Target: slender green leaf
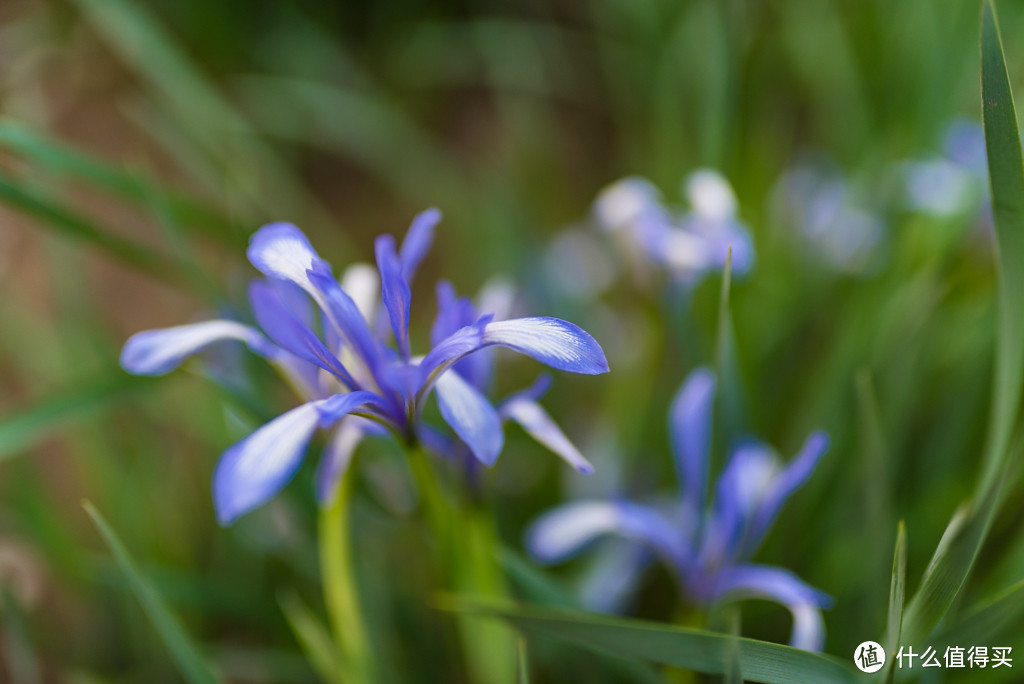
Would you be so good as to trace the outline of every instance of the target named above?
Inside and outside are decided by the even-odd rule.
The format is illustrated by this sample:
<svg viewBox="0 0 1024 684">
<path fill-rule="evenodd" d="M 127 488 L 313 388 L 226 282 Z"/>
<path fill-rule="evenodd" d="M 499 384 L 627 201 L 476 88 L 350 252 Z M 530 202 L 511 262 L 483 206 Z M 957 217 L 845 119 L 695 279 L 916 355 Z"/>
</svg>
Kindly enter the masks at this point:
<svg viewBox="0 0 1024 684">
<path fill-rule="evenodd" d="M 834 658 L 772 643 L 644 621 L 616 618 L 573 611 L 510 605 L 489 604 L 455 597 L 448 601 L 447 608 L 464 613 L 501 618 L 523 631 L 576 643 L 595 651 L 611 653 L 626 657 L 644 659 L 667 665 L 713 674 L 724 674 L 728 669 L 730 641 L 738 648 L 738 658 L 745 680 L 770 684 L 832 684 L 857 682 L 847 663 Z"/>
<path fill-rule="evenodd" d="M 530 680 L 529 671 L 529 665 L 527 643 L 525 639 L 520 638 L 517 643 L 517 684 L 529 684 Z"/>
<path fill-rule="evenodd" d="M 745 416 L 737 356 L 735 332 L 730 305 L 732 252 L 730 247 L 723 272 L 720 296 L 716 347 L 716 363 L 721 390 L 720 399 L 725 427 L 725 434 L 733 435 L 742 433 L 745 420 Z"/>
<path fill-rule="evenodd" d="M 177 283 L 182 277 L 182 265 L 146 247 L 99 227 L 90 220 L 37 191 L 25 187 L 7 176 L 0 174 L 0 202 L 42 221 L 45 225 L 70 237 L 90 243 L 118 259 L 147 273 Z"/>
<path fill-rule="evenodd" d="M 174 660 L 184 679 L 191 684 L 220 684 L 221 680 L 209 666 L 175 615 L 146 578 L 141 575 L 134 561 L 115 533 L 91 503 L 85 502 L 84 507 L 115 557 L 137 598 Z"/>
<path fill-rule="evenodd" d="M 278 602 L 295 636 L 316 672 L 326 682 L 335 682 L 339 684 L 347 680 L 343 675 L 345 669 L 342 656 L 335 644 L 327 627 L 318 619 L 293 590 L 279 593 Z"/>
<path fill-rule="evenodd" d="M 981 603 L 965 613 L 956 623 L 938 633 L 930 643 L 939 653 L 944 652 L 946 646 L 954 646 L 966 644 L 992 644 L 1004 634 L 1019 632 L 1019 620 L 1024 611 L 1024 579 L 988 600 Z"/>
<path fill-rule="evenodd" d="M 50 437 L 58 430 L 68 424 L 101 410 L 113 400 L 120 398 L 126 392 L 141 386 L 140 380 L 117 370 L 108 377 L 88 382 L 76 388 L 66 388 L 54 395 L 13 414 L 0 418 L 0 460 L 25 452 L 40 440 Z"/>
<path fill-rule="evenodd" d="M 904 521 L 899 522 L 893 561 L 886 634 L 884 645 L 885 652 L 890 654 L 895 653 L 899 646 L 904 608 L 907 553 L 907 542 Z M 886 661 L 882 676 L 885 680 L 891 684 L 894 675 L 893 658 L 889 657 Z"/>
<path fill-rule="evenodd" d="M 999 277 L 998 322 L 993 406 L 985 464 L 978 491 L 981 497 L 988 496 L 999 481 L 1008 455 L 1010 441 L 1018 416 L 1024 379 L 1024 165 L 1015 109 L 996 16 L 991 0 L 986 0 L 982 13 L 981 62 L 983 118 L 992 196 L 993 217 L 998 241 L 998 273 Z"/>
</svg>

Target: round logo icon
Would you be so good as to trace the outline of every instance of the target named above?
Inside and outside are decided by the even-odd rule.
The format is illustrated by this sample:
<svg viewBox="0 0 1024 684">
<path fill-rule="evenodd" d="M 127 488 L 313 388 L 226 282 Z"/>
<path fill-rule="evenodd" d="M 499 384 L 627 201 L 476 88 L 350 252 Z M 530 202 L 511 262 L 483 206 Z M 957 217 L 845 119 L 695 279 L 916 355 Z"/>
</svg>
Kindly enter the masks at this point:
<svg viewBox="0 0 1024 684">
<path fill-rule="evenodd" d="M 868 673 L 874 673 L 881 669 L 884 665 L 886 657 L 885 651 L 879 643 L 872 641 L 865 641 L 856 647 L 854 654 L 854 661 L 857 667 L 862 671 Z"/>
</svg>

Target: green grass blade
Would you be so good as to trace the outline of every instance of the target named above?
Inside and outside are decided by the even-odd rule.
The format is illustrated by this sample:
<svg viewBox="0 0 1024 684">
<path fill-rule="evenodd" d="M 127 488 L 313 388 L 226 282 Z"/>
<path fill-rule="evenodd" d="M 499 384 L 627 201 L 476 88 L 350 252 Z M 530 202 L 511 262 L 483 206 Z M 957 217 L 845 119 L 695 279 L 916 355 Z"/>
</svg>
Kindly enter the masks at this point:
<svg viewBox="0 0 1024 684">
<path fill-rule="evenodd" d="M 0 201 L 11 207 L 39 220 L 46 226 L 65 235 L 94 245 L 122 262 L 162 279 L 177 283 L 182 280 L 182 267 L 174 261 L 150 249 L 101 228 L 89 220 L 39 192 L 25 187 L 7 176 L 0 174 Z"/>
<path fill-rule="evenodd" d="M 730 642 L 737 649 L 739 662 L 745 680 L 770 684 L 804 684 L 809 681 L 818 684 L 851 684 L 857 680 L 846 663 L 834 658 L 772 643 L 651 622 L 610 617 L 579 612 L 520 606 L 487 604 L 453 597 L 446 607 L 457 612 L 500 618 L 527 633 L 569 641 L 594 650 L 712 674 L 724 675 L 729 665 Z"/>
<path fill-rule="evenodd" d="M 108 377 L 88 382 L 76 388 L 67 388 L 20 411 L 0 418 L 0 461 L 25 452 L 41 440 L 49 437 L 70 422 L 81 419 L 102 409 L 110 402 L 121 397 L 125 392 L 141 386 L 139 379 L 128 375 L 118 370 Z"/>
<path fill-rule="evenodd" d="M 530 680 L 529 673 L 529 664 L 527 644 L 525 639 L 520 638 L 517 643 L 517 684 L 529 684 Z"/>
<path fill-rule="evenodd" d="M 891 654 L 896 652 L 899 647 L 904 608 L 906 575 L 907 551 L 907 542 L 904 522 L 900 521 L 898 526 L 897 539 L 895 547 L 890 592 L 886 636 L 883 645 L 886 653 Z M 893 658 L 889 657 L 886 662 L 883 674 L 885 681 L 891 684 L 894 675 Z"/>
<path fill-rule="evenodd" d="M 146 578 L 141 575 L 134 561 L 115 533 L 91 503 L 85 502 L 84 507 L 112 552 L 140 603 L 174 660 L 184 679 L 191 684 L 221 684 L 219 677 L 214 673 L 186 632 L 180 622 Z"/>
<path fill-rule="evenodd" d="M 278 603 L 303 651 L 306 655 L 311 665 L 323 681 L 340 684 L 348 680 L 344 675 L 345 668 L 342 656 L 336 647 L 328 628 L 311 611 L 294 591 L 290 590 L 279 594 Z"/>
<path fill-rule="evenodd" d="M 953 625 L 938 633 L 930 644 L 939 652 L 944 652 L 946 646 L 956 646 L 966 644 L 981 644 L 994 643 L 1012 630 L 1019 631 L 1019 621 L 1024 609 L 1024 579 L 992 598 L 974 607 Z"/>
<path fill-rule="evenodd" d="M 993 2 L 987 0 L 982 11 L 981 67 L 983 118 L 992 196 L 993 217 L 998 241 L 998 331 L 992 416 L 984 468 L 978 491 L 981 498 L 990 495 L 1006 465 L 1010 441 L 1020 407 L 1022 385 L 1024 381 L 1024 167 L 1015 109 Z"/>
</svg>

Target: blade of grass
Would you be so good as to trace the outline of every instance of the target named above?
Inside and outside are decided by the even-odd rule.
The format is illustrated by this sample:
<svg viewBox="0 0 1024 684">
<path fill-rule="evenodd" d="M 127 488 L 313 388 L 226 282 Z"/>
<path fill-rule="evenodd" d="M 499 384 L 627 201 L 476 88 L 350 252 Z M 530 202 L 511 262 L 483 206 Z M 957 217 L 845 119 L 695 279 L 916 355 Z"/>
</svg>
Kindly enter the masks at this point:
<svg viewBox="0 0 1024 684">
<path fill-rule="evenodd" d="M 907 543 L 904 521 L 899 522 L 893 561 L 886 634 L 883 646 L 886 654 L 892 654 L 896 652 L 900 643 L 905 595 Z M 891 684 L 894 676 L 893 657 L 888 657 L 879 678 Z"/>
<path fill-rule="evenodd" d="M 724 674 L 728 667 L 730 642 L 735 642 L 744 677 L 751 681 L 773 684 L 794 684 L 812 682 L 819 684 L 851 684 L 856 681 L 847 663 L 834 658 L 772 643 L 645 621 L 615 618 L 578 612 L 521 606 L 489 604 L 450 596 L 444 603 L 447 609 L 463 613 L 500 618 L 524 631 L 576 643 L 591 649 L 711 674 Z"/>
<path fill-rule="evenodd" d="M 184 679 L 191 684 L 222 684 L 220 679 L 209 666 L 175 615 L 145 577 L 141 575 L 134 561 L 115 533 L 91 503 L 85 501 L 84 507 L 115 557 L 138 600 L 170 653 Z"/>
<path fill-rule="evenodd" d="M 530 680 L 529 673 L 529 663 L 526 639 L 520 638 L 517 643 L 517 684 L 529 684 Z"/>
<path fill-rule="evenodd" d="M 139 380 L 118 370 L 104 377 L 84 383 L 79 387 L 67 388 L 16 413 L 0 418 L 0 461 L 26 451 L 41 440 L 49 437 L 69 423 L 86 417 L 103 409 L 112 401 L 120 398 L 127 392 L 142 386 Z"/>
<path fill-rule="evenodd" d="M 345 670 L 342 656 L 336 647 L 328 629 L 309 609 L 294 590 L 279 592 L 278 603 L 303 651 L 307 656 L 312 667 L 325 682 L 334 682 L 339 684 L 349 680 L 344 674 Z"/>
<path fill-rule="evenodd" d="M 997 20 L 991 0 L 986 0 L 982 11 L 981 60 L 983 120 L 992 197 L 993 217 L 997 234 L 998 312 L 998 323 L 993 404 L 988 447 L 978 491 L 980 497 L 989 496 L 1005 467 L 1011 438 L 1019 413 L 1024 372 L 1024 165 L 1015 109 Z"/>
</svg>

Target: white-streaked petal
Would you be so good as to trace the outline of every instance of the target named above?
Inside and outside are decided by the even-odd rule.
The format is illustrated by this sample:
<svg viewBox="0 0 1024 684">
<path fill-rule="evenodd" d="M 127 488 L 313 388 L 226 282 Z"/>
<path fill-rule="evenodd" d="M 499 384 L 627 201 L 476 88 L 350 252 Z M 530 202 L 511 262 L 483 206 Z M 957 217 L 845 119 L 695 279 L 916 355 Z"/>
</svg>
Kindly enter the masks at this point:
<svg viewBox="0 0 1024 684">
<path fill-rule="evenodd" d="M 279 222 L 265 225 L 255 232 L 251 238 L 247 254 L 251 263 L 265 275 L 293 282 L 308 292 L 321 304 L 319 293 L 308 278 L 307 270 L 329 270 L 316 253 L 308 239 L 300 229 L 291 223 Z"/>
<path fill-rule="evenodd" d="M 341 281 L 341 287 L 352 299 L 368 324 L 372 324 L 375 319 L 380 296 L 380 279 L 377 269 L 368 263 L 356 263 L 347 268 Z"/>
<path fill-rule="evenodd" d="M 503 446 L 504 438 L 500 417 L 494 408 L 481 393 L 464 380 L 454 370 L 449 370 L 438 377 L 436 385 L 439 408 L 444 419 L 470 448 L 476 458 L 488 466 L 493 466 Z"/>
<path fill-rule="evenodd" d="M 650 206 L 658 203 L 660 194 L 656 187 L 647 180 L 639 177 L 627 177 L 609 185 L 599 193 L 594 205 L 594 212 L 600 226 L 608 230 L 616 230 L 627 226 L 648 210 Z"/>
<path fill-rule="evenodd" d="M 737 201 L 731 186 L 722 174 L 714 170 L 705 168 L 696 170 L 687 176 L 685 183 L 684 192 L 691 207 L 695 213 L 703 217 L 714 219 L 723 220 L 730 218 L 737 213 Z"/>
<path fill-rule="evenodd" d="M 587 474 L 594 472 L 594 468 L 572 443 L 545 410 L 536 402 L 525 400 L 514 400 L 502 405 L 501 414 L 518 423 L 536 440 L 547 447 L 579 472 Z"/>
<path fill-rule="evenodd" d="M 244 342 L 255 352 L 264 356 L 272 356 L 277 349 L 257 331 L 250 327 L 230 320 L 213 320 L 199 323 L 138 332 L 127 340 L 123 348 L 120 361 L 123 368 L 132 374 L 153 376 L 165 374 L 178 367 L 186 358 L 197 353 L 211 344 L 226 340 L 238 340 Z"/>
<path fill-rule="evenodd" d="M 608 367 L 603 350 L 593 337 L 577 326 L 561 319 L 545 317 L 530 317 L 488 323 L 484 328 L 483 343 L 501 345 L 527 355 L 552 367 L 572 372 L 586 374 L 597 374 L 607 372 Z"/>
</svg>

